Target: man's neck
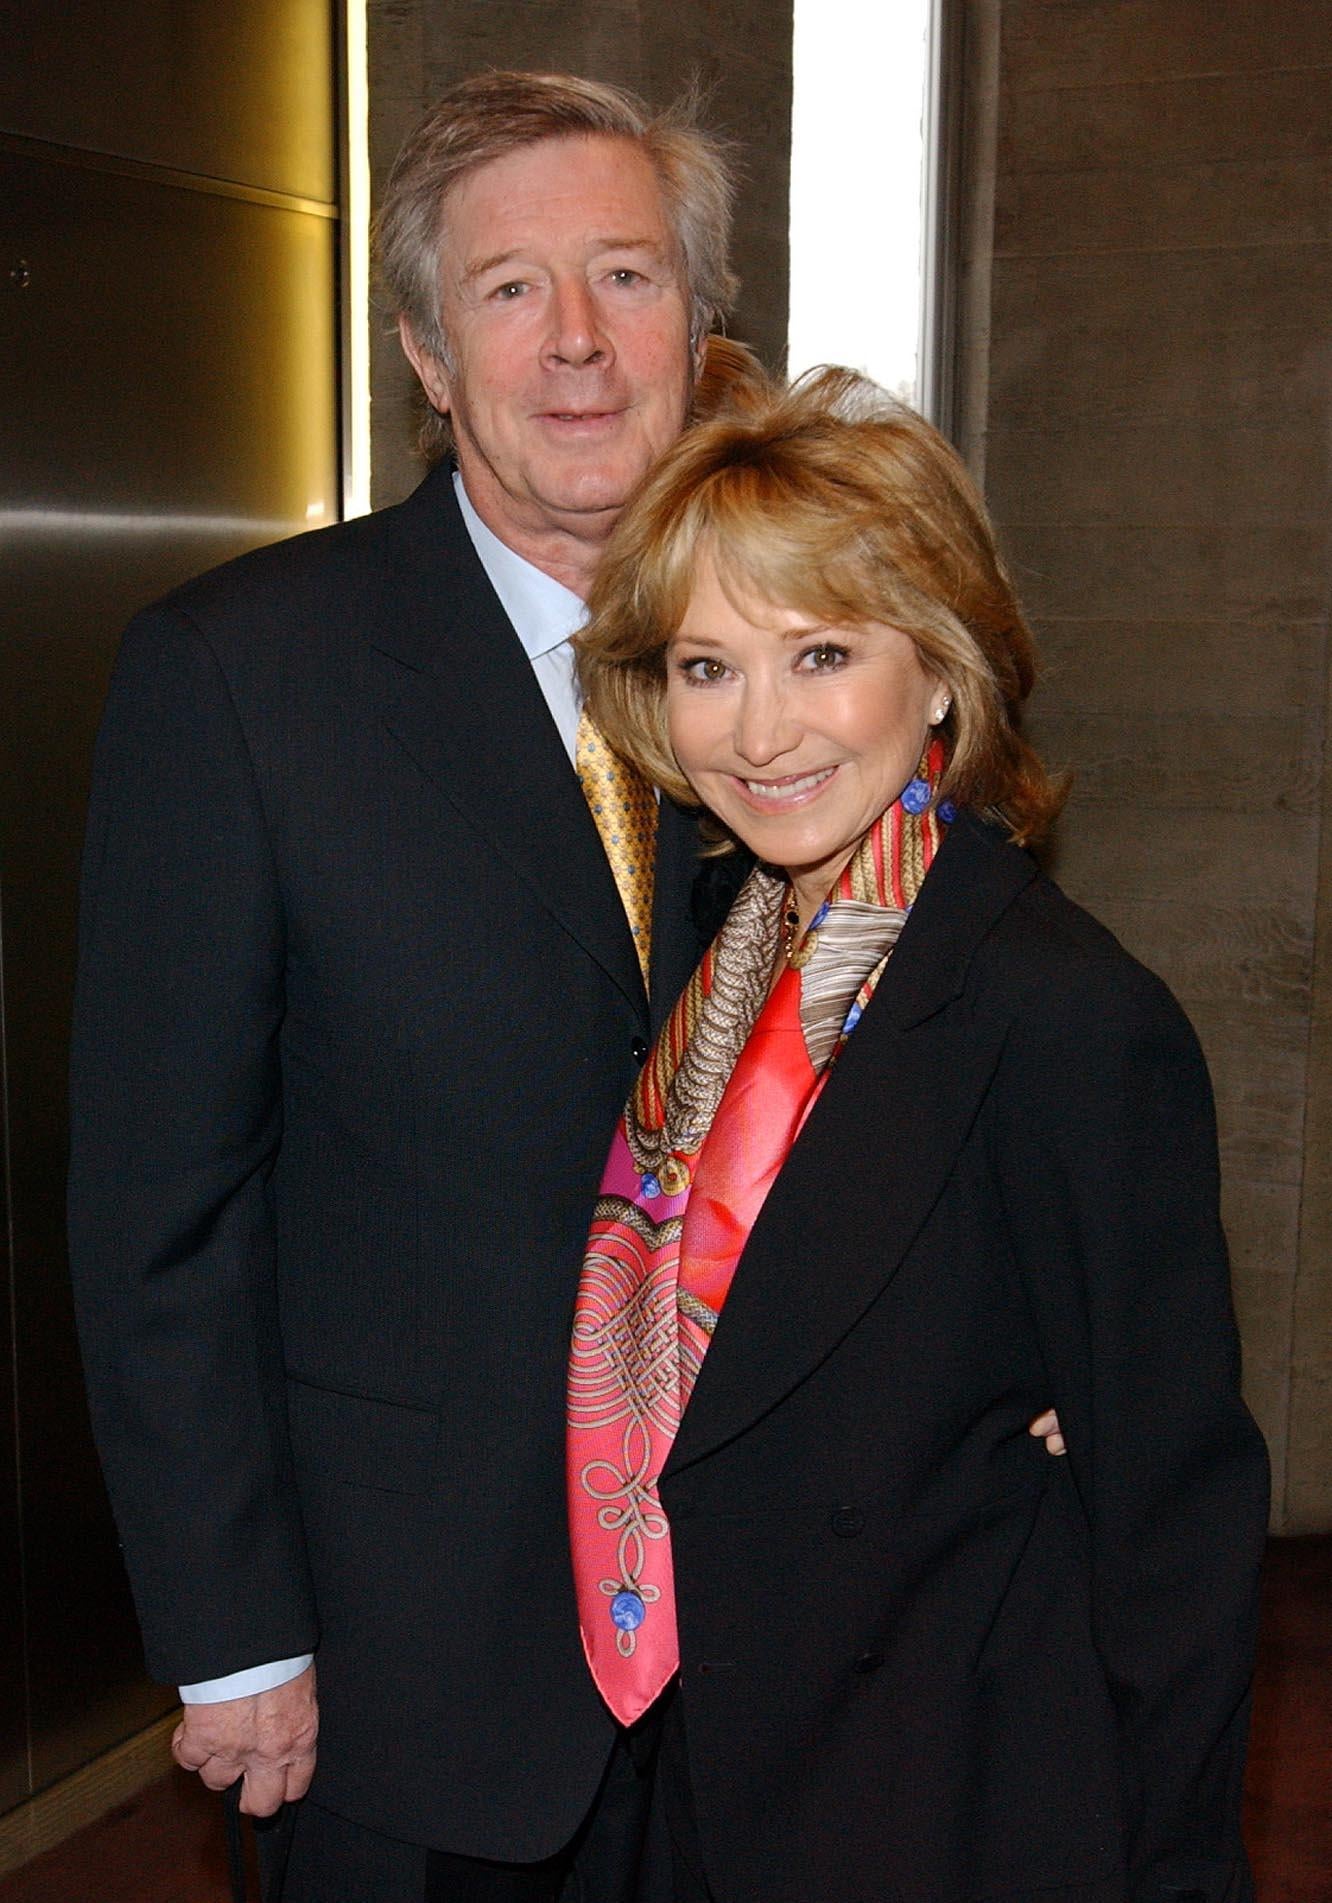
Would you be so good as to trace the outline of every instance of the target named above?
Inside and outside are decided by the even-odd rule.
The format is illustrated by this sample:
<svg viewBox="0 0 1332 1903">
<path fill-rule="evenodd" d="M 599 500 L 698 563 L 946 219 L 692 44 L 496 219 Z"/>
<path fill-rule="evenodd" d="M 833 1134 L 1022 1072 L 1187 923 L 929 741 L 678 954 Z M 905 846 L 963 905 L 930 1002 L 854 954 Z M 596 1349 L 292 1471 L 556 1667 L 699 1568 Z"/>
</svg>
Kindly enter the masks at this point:
<svg viewBox="0 0 1332 1903">
<path fill-rule="evenodd" d="M 555 529 L 531 536 L 513 533 L 511 525 L 499 525 L 486 521 L 495 534 L 520 556 L 586 601 L 607 538 L 602 536 L 590 544 L 575 534 Z M 483 520 L 487 520 L 483 511 L 478 510 Z"/>
<path fill-rule="evenodd" d="M 607 540 L 619 513 L 618 509 L 569 513 L 563 519 L 533 515 L 530 521 L 494 493 L 493 486 L 474 471 L 460 470 L 467 497 L 477 516 L 502 544 L 582 599 L 586 599 Z"/>
<path fill-rule="evenodd" d="M 584 598 L 502 540 L 478 514 L 459 472 L 454 471 L 453 482 L 466 527 L 485 569 L 529 656 L 544 652 L 552 645 L 567 639 L 585 620 Z"/>
</svg>

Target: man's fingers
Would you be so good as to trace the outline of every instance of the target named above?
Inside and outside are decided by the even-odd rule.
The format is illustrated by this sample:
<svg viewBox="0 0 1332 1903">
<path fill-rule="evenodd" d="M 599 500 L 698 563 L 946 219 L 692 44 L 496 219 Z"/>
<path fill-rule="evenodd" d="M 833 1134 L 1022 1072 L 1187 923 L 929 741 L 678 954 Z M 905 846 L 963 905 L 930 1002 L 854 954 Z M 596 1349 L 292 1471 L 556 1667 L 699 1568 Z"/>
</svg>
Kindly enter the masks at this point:
<svg viewBox="0 0 1332 1903">
<path fill-rule="evenodd" d="M 172 1755 L 179 1766 L 188 1772 L 197 1772 L 215 1755 L 206 1743 L 189 1736 L 185 1724 L 181 1724 L 173 1735 L 171 1746 Z M 238 1768 L 233 1766 L 233 1777 Z"/>
<path fill-rule="evenodd" d="M 257 1768 L 252 1765 L 245 1773 L 240 1808 L 243 1813 L 257 1817 L 266 1817 L 275 1813 L 287 1797 L 288 1767 L 282 1766 Z"/>
<path fill-rule="evenodd" d="M 199 1778 L 207 1788 L 216 1792 L 222 1792 L 229 1788 L 241 1774 L 240 1769 L 234 1761 L 211 1756 L 202 1764 L 196 1767 Z"/>
<path fill-rule="evenodd" d="M 304 1753 L 288 1762 L 249 1763 L 246 1767 L 240 1809 L 246 1814 L 262 1818 L 271 1815 L 285 1802 L 294 1802 L 304 1796 L 311 1783 L 315 1764 L 314 1753 Z"/>
<path fill-rule="evenodd" d="M 286 1794 L 287 1801 L 294 1802 L 305 1796 L 311 1783 L 315 1766 L 315 1756 L 311 1752 L 306 1757 L 287 1767 Z"/>
<path fill-rule="evenodd" d="M 1066 1444 L 1059 1426 L 1057 1412 L 1052 1408 L 1040 1414 L 1030 1423 L 1028 1431 L 1034 1437 L 1044 1439 L 1046 1452 L 1054 1457 L 1066 1453 Z"/>
<path fill-rule="evenodd" d="M 284 1801 L 296 1801 L 305 1795 L 312 1780 L 315 1761 L 313 1753 L 308 1753 L 290 1762 L 257 1761 L 252 1757 L 242 1766 L 233 1757 L 199 1753 L 183 1756 L 178 1750 L 175 1755 L 182 1768 L 196 1773 L 207 1788 L 218 1792 L 225 1791 L 240 1778 L 244 1780 L 240 1808 L 247 1815 L 265 1817 L 274 1813 Z"/>
</svg>

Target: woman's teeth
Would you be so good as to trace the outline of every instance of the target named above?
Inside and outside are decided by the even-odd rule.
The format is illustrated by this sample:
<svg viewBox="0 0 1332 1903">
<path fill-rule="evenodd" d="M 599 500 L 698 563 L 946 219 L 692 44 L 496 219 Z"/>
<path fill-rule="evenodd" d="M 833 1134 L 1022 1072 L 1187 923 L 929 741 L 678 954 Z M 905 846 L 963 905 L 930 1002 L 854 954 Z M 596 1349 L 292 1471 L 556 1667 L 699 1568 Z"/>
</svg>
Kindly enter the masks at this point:
<svg viewBox="0 0 1332 1903">
<path fill-rule="evenodd" d="M 836 768 L 828 768 L 796 779 L 771 782 L 744 780 L 747 789 L 754 797 L 775 801 L 792 798 L 812 789 L 829 779 Z"/>
</svg>

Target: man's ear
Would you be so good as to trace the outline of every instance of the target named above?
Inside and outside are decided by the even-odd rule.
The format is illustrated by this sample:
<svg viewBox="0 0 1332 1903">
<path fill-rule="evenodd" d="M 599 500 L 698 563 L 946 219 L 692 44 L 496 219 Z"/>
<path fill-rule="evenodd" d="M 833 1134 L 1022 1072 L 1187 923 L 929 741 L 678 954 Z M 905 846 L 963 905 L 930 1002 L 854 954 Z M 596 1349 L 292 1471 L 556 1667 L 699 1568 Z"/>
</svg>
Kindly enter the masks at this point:
<svg viewBox="0 0 1332 1903">
<path fill-rule="evenodd" d="M 442 365 L 434 353 L 424 348 L 416 336 L 406 313 L 398 315 L 398 328 L 402 348 L 420 381 L 433 408 L 441 414 L 447 414 L 451 407 L 449 382 Z"/>
</svg>

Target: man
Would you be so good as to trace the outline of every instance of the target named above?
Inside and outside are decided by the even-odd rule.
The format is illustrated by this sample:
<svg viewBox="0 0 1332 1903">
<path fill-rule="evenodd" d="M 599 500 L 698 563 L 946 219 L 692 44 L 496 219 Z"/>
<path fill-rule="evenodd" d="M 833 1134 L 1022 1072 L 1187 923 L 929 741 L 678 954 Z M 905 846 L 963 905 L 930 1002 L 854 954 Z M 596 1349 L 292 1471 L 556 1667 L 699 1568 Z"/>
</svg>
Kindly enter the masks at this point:
<svg viewBox="0 0 1332 1903">
<path fill-rule="evenodd" d="M 640 864 L 613 874 L 574 767 L 578 710 L 568 645 L 602 546 L 630 489 L 685 424 L 709 326 L 734 289 L 725 261 L 731 185 L 710 141 L 613 89 L 566 77 L 491 73 L 441 100 L 402 152 L 381 211 L 380 250 L 406 348 L 453 453 L 402 506 L 242 558 L 141 615 L 126 637 L 101 734 L 88 839 L 73 1084 L 72 1249 L 93 1412 L 154 1673 L 181 1683 L 186 1706 L 175 1755 L 217 1789 L 244 1775 L 244 1807 L 261 1816 L 303 1793 L 287 1893 L 302 1903 L 557 1897 L 573 1863 L 619 1854 L 611 1822 L 636 1802 L 635 1776 L 580 1654 L 562 1512 L 563 1367 L 576 1268 L 609 1131 L 652 1031 L 696 959 L 691 823 L 662 805 L 649 922 Z M 587 779 L 593 803 L 650 802 Z M 587 1878 L 590 1903 L 619 1884 Z"/>
</svg>

